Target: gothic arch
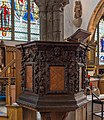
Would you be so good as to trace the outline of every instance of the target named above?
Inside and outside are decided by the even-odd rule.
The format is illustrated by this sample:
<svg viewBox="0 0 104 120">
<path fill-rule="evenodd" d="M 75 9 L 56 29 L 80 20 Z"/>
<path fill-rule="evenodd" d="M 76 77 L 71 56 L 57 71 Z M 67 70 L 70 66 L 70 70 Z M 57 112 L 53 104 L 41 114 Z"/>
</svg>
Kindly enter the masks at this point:
<svg viewBox="0 0 104 120">
<path fill-rule="evenodd" d="M 100 1 L 97 5 L 92 15 L 88 25 L 88 31 L 91 32 L 90 38 L 89 40 L 90 42 L 93 38 L 94 33 L 97 25 L 100 19 L 104 13 L 104 0 L 100 0 Z"/>
</svg>

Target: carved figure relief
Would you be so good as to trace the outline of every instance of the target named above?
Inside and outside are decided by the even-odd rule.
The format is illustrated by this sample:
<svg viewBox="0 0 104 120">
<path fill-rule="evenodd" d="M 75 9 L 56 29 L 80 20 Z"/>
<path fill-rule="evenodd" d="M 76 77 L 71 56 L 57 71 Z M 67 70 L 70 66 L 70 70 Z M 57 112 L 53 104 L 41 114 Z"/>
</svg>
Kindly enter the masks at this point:
<svg viewBox="0 0 104 120">
<path fill-rule="evenodd" d="M 82 8 L 81 1 L 75 1 L 75 6 L 74 10 L 75 14 L 74 13 L 74 18 L 78 19 L 79 18 L 82 16 Z"/>
<path fill-rule="evenodd" d="M 80 0 L 76 0 L 78 1 L 75 1 L 75 6 L 74 10 L 75 14 L 74 12 L 74 18 L 73 23 L 76 27 L 80 27 L 82 23 L 82 17 L 81 19 L 82 13 L 82 5 Z"/>
</svg>

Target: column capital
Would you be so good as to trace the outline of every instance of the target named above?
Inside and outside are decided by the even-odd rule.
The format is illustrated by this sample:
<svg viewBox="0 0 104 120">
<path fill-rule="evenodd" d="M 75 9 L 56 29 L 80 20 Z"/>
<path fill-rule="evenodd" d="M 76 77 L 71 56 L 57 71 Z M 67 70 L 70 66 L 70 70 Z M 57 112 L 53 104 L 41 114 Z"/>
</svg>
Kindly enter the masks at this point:
<svg viewBox="0 0 104 120">
<path fill-rule="evenodd" d="M 50 5 L 52 6 L 53 5 L 58 4 L 62 4 L 63 7 L 68 4 L 69 4 L 69 0 L 36 0 L 36 3 L 38 7 L 42 7 L 40 6 L 46 7 Z"/>
</svg>

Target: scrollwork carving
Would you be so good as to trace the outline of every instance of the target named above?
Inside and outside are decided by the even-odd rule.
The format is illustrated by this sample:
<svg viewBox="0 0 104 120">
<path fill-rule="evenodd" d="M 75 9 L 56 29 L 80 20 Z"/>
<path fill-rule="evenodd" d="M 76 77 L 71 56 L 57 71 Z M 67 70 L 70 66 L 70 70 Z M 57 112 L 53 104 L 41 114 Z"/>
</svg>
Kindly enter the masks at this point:
<svg viewBox="0 0 104 120">
<path fill-rule="evenodd" d="M 61 55 L 61 51 L 60 47 L 55 47 L 54 50 L 54 55 L 57 57 Z"/>
<path fill-rule="evenodd" d="M 22 81 L 22 82 L 25 87 L 25 82 L 24 84 L 25 78 L 25 63 L 32 63 L 34 67 L 33 74 L 33 90 L 35 94 L 43 95 L 48 93 L 50 91 L 49 87 L 50 83 L 50 71 L 49 67 L 52 66 L 63 66 L 64 68 L 65 77 L 64 90 L 63 92 L 70 94 L 77 93 L 79 90 L 79 67 L 78 63 L 84 63 L 82 64 L 86 65 L 86 55 L 85 57 L 86 52 L 84 48 L 73 46 L 75 47 L 69 46 L 71 47 L 67 46 L 66 47 L 56 44 L 58 45 L 45 45 L 41 44 L 43 45 L 39 45 L 39 50 L 37 49 L 38 45 L 34 45 L 34 46 L 27 48 L 29 47 L 22 48 L 22 71 L 21 69 Z M 84 71 L 83 72 L 84 74 Z"/>
</svg>

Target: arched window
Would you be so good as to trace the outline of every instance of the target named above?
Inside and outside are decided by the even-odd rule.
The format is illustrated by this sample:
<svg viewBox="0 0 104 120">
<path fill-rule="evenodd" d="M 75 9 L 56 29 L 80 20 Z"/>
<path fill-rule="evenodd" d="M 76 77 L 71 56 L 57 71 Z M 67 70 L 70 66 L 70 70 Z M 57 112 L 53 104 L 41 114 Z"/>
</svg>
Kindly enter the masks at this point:
<svg viewBox="0 0 104 120">
<path fill-rule="evenodd" d="M 98 58 L 98 64 L 100 65 L 104 65 L 104 17 L 102 17 L 99 22 L 96 29 L 95 35 L 95 39 L 96 43 L 98 43 L 96 47 L 97 47 L 96 50 L 96 55 Z"/>
<path fill-rule="evenodd" d="M 0 0 L 0 39 L 7 40 L 25 41 L 29 41 L 38 40 L 40 39 L 39 31 L 40 27 L 39 22 L 39 11 L 37 6 L 34 1 L 35 0 Z"/>
</svg>

